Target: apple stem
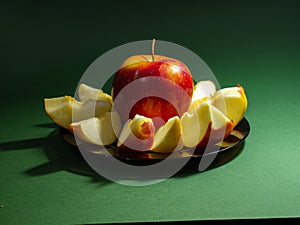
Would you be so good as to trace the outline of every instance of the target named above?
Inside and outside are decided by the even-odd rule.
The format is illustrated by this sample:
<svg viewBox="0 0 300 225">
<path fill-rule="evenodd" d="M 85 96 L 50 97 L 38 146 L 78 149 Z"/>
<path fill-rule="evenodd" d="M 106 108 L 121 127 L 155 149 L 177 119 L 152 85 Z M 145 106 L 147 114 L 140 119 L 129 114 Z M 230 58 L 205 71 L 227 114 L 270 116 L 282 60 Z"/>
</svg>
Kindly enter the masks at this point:
<svg viewBox="0 0 300 225">
<path fill-rule="evenodd" d="M 155 42 L 155 38 L 153 38 L 152 43 L 152 60 L 154 63 L 154 50 Z"/>
</svg>

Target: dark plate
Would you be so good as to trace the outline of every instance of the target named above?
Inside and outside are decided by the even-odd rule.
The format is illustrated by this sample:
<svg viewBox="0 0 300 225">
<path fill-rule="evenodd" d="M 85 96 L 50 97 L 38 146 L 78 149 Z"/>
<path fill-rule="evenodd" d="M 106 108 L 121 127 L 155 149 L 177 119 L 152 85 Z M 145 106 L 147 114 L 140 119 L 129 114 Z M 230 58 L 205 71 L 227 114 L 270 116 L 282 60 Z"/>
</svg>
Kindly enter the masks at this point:
<svg viewBox="0 0 300 225">
<path fill-rule="evenodd" d="M 184 170 L 193 170 L 199 171 L 199 164 L 205 157 L 214 159 L 209 166 L 205 166 L 205 170 L 221 165 L 233 159 L 241 152 L 244 142 L 248 135 L 250 131 L 250 126 L 246 118 L 243 118 L 240 123 L 236 126 L 229 136 L 221 143 L 218 144 L 219 148 L 212 148 L 217 150 L 210 151 L 210 149 L 189 149 L 185 148 L 171 155 L 170 156 L 169 159 L 178 160 L 188 157 L 191 158 L 183 169 Z M 84 149 L 98 156 L 107 157 L 114 157 L 123 162 L 133 165 L 142 166 L 154 164 L 166 158 L 169 154 L 158 153 L 149 151 L 144 152 L 140 152 L 131 150 L 124 150 L 116 148 L 116 143 L 104 147 L 91 144 L 84 142 L 78 144 L 83 147 L 79 149 Z M 78 147 L 78 146 L 72 133 L 65 129 L 61 128 L 60 132 L 65 141 L 69 142 L 68 143 Z"/>
</svg>

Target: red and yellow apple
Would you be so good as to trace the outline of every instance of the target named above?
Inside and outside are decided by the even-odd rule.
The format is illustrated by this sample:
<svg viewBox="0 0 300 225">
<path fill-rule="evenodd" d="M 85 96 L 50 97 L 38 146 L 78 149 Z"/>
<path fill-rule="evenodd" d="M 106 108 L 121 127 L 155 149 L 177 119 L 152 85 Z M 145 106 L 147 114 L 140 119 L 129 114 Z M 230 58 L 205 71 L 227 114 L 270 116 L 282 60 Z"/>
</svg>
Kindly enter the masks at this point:
<svg viewBox="0 0 300 225">
<path fill-rule="evenodd" d="M 216 144 L 228 136 L 243 117 L 247 108 L 247 100 L 244 90 L 241 86 L 221 89 L 217 91 L 215 84 L 211 81 L 200 81 L 194 86 L 193 78 L 187 66 L 182 62 L 176 59 L 159 55 L 154 55 L 154 41 L 152 47 L 152 55 L 139 55 L 131 56 L 122 63 L 113 80 L 111 96 L 98 89 L 82 84 L 78 87 L 78 94 L 80 101 L 68 96 L 56 98 L 45 99 L 45 109 L 50 118 L 60 126 L 68 129 L 83 141 L 98 145 L 108 145 L 114 143 L 121 149 L 130 149 L 138 151 L 150 151 L 164 153 L 168 153 L 184 148 L 202 148 L 209 144 Z"/>
<path fill-rule="evenodd" d="M 138 55 L 127 58 L 123 63 L 120 68 L 116 73 L 113 81 L 112 96 L 114 102 L 114 106 L 120 115 L 124 122 L 133 118 L 138 114 L 153 119 L 156 128 L 160 127 L 171 118 L 175 116 L 181 117 L 183 114 L 189 107 L 193 93 L 193 87 L 194 87 L 192 75 L 186 65 L 182 62 L 176 59 L 158 55 Z M 125 89 L 126 86 L 130 88 Z"/>
</svg>

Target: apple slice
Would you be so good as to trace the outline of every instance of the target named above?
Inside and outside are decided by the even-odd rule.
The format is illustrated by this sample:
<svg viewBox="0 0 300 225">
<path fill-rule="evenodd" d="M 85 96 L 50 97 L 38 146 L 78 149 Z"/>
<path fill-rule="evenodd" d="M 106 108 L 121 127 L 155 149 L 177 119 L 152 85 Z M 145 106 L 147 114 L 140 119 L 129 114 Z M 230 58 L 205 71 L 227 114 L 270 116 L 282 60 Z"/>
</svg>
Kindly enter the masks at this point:
<svg viewBox="0 0 300 225">
<path fill-rule="evenodd" d="M 190 104 L 188 111 L 189 112 L 191 113 L 196 110 L 201 103 L 205 102 L 209 104 L 211 104 L 211 99 L 210 99 L 207 97 L 203 97 L 203 98 L 196 100 Z"/>
<path fill-rule="evenodd" d="M 65 97 L 49 98 L 44 98 L 44 107 L 47 114 L 56 124 L 67 129 L 72 122 L 75 122 L 93 117 L 98 117 L 107 112 L 111 111 L 112 105 L 111 103 L 101 101 L 97 101 L 89 100 L 85 102 L 80 102 L 76 100 L 70 96 L 63 96 Z"/>
<path fill-rule="evenodd" d="M 176 116 L 169 119 L 166 124 L 165 124 L 156 131 L 154 138 L 154 143 L 151 149 L 151 150 L 155 152 L 168 153 L 172 152 L 175 150 L 179 150 L 183 147 L 182 144 L 182 138 L 181 125 L 180 120 L 178 116 Z"/>
<path fill-rule="evenodd" d="M 191 112 L 195 110 L 202 102 L 206 102 L 210 103 L 212 97 L 216 92 L 216 87 L 214 83 L 212 81 L 208 80 L 206 81 L 201 81 L 199 82 L 195 85 L 192 99 L 191 103 L 189 107 L 188 112 Z"/>
<path fill-rule="evenodd" d="M 209 80 L 205 80 L 207 81 L 201 81 L 196 84 L 194 88 L 193 94 L 191 102 L 191 104 L 194 102 L 203 98 L 211 98 L 216 92 L 216 88 L 215 84 L 211 81 Z"/>
<path fill-rule="evenodd" d="M 191 113 L 187 112 L 181 117 L 181 121 L 183 140 L 183 145 L 187 147 L 194 147 L 196 146 L 204 139 L 205 135 L 209 128 L 211 121 L 211 115 L 209 111 L 209 104 L 205 102 L 203 102 L 192 112 Z"/>
<path fill-rule="evenodd" d="M 189 147 L 202 147 L 206 145 L 210 140 L 210 143 L 216 143 L 222 140 L 229 135 L 233 128 L 233 124 L 231 120 L 225 116 L 222 112 L 207 102 L 203 102 L 191 113 L 187 112 L 182 116 L 181 121 L 183 138 L 183 142 L 184 146 Z"/>
<path fill-rule="evenodd" d="M 117 146 L 124 149 L 130 149 L 140 151 L 145 151 L 150 150 L 154 142 L 154 138 L 155 128 L 152 119 L 137 114 L 131 121 L 131 119 L 127 121 L 123 127 L 123 128 L 119 137 L 118 140 Z"/>
<path fill-rule="evenodd" d="M 243 87 L 238 85 L 237 87 L 231 87 L 218 90 L 211 100 L 211 104 L 218 108 L 221 111 L 230 119 L 233 121 L 233 125 L 235 126 L 240 122 L 244 115 L 246 111 L 247 107 L 247 98 L 244 91 Z"/>
<path fill-rule="evenodd" d="M 203 145 L 206 145 L 208 141 L 213 144 L 215 144 L 219 142 L 224 140 L 225 138 L 229 136 L 232 131 L 234 127 L 233 122 L 227 117 L 218 109 L 212 105 L 210 105 L 210 109 L 212 121 L 210 129 L 210 133 L 207 137 L 207 140 L 204 141 L 205 144 Z M 211 140 L 208 139 L 210 138 Z"/>
<path fill-rule="evenodd" d="M 119 116 L 116 112 L 105 112 L 101 117 L 97 118 L 95 117 L 84 120 L 70 124 L 70 129 L 74 134 L 77 137 L 89 143 L 100 145 L 107 145 L 111 144 L 116 141 L 121 129 L 121 120 Z"/>
<path fill-rule="evenodd" d="M 101 89 L 97 89 L 92 87 L 85 84 L 80 84 L 78 88 L 78 96 L 81 101 L 96 100 L 112 103 L 112 97 L 108 94 L 104 93 Z"/>
</svg>

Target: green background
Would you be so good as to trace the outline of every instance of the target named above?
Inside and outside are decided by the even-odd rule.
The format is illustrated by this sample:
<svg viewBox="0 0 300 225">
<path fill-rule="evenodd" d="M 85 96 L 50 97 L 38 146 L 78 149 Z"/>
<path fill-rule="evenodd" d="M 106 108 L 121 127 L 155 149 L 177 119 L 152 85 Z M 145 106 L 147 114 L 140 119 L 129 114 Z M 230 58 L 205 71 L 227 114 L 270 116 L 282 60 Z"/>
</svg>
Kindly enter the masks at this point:
<svg viewBox="0 0 300 225">
<path fill-rule="evenodd" d="M 199 220 L 250 218 L 280 218 L 300 216 L 300 152 L 299 81 L 300 67 L 300 21 L 298 1 L 281 1 L 171 1 L 166 2 L 150 1 L 146 3 L 139 1 L 105 4 L 92 2 L 68 3 L 42 3 L 38 1 L 16 4 L 2 4 L 0 16 L 2 21 L 0 45 L 1 53 L 0 70 L 1 74 L 0 143 L 0 224 L 59 224 L 146 221 Z M 100 55 L 122 44 L 134 41 L 152 39 L 153 37 L 181 45 L 195 52 L 209 65 L 222 87 L 244 85 L 250 104 L 246 116 L 251 126 L 251 131 L 242 152 L 237 158 L 225 165 L 205 172 L 186 176 L 177 176 L 155 185 L 140 187 L 123 186 L 106 180 L 98 176 L 87 176 L 79 173 L 85 168 L 83 161 L 78 161 L 73 149 L 63 142 L 51 120 L 44 114 L 42 98 L 73 94 L 78 82 L 87 67 Z"/>
</svg>

